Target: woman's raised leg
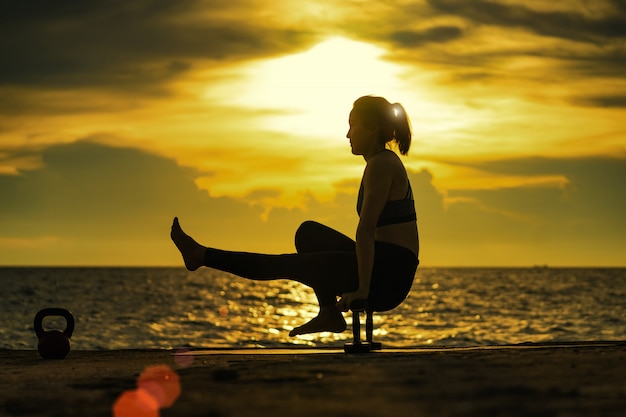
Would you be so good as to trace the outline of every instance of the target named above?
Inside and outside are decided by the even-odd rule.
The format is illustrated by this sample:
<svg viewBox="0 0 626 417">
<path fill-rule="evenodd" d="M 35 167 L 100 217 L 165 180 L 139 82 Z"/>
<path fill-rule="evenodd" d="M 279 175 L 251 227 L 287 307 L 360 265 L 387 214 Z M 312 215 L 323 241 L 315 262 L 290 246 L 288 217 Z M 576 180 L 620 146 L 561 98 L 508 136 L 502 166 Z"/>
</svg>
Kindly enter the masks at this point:
<svg viewBox="0 0 626 417">
<path fill-rule="evenodd" d="M 259 254 L 255 253 L 226 251 L 202 246 L 185 233 L 181 228 L 177 219 L 174 219 L 171 235 L 172 239 L 181 253 L 187 269 L 194 270 L 203 265 L 254 280 L 293 279 L 313 288 L 320 304 L 320 314 L 304 325 L 293 330 L 290 335 L 327 331 L 340 332 L 346 329 L 345 321 L 335 305 L 336 296 L 355 289 L 358 285 L 358 274 L 353 240 L 316 222 L 308 222 L 299 229 L 296 239 L 300 241 L 301 249 L 309 249 L 303 253 L 276 255 Z M 325 239 L 319 238 L 325 235 L 335 237 L 323 244 Z"/>
</svg>

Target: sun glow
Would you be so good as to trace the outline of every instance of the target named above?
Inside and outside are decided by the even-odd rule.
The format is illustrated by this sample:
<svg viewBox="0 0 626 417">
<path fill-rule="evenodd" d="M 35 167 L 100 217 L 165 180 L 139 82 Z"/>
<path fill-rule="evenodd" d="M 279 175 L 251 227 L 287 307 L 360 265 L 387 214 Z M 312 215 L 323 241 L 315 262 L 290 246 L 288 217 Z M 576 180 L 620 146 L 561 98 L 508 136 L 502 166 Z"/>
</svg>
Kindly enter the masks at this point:
<svg viewBox="0 0 626 417">
<path fill-rule="evenodd" d="M 218 103 L 220 107 L 234 112 L 229 125 L 230 135 L 236 135 L 239 144 L 237 156 L 220 160 L 209 158 L 206 171 L 221 173 L 196 179 L 198 186 L 216 196 L 226 195 L 249 199 L 251 191 L 270 188 L 281 191 L 264 197 L 265 206 L 304 206 L 303 183 L 318 198 L 332 198 L 337 191 L 332 185 L 346 179 L 356 179 L 362 172 L 361 161 L 351 156 L 346 138 L 348 113 L 355 99 L 366 94 L 380 95 L 404 105 L 412 122 L 415 146 L 405 162 L 410 169 L 417 171 L 426 167 L 424 157 L 454 154 L 463 157 L 496 152 L 506 146 L 517 147 L 517 142 L 508 143 L 506 126 L 499 125 L 501 131 L 475 138 L 474 133 L 492 130 L 495 122 L 504 120 L 497 106 L 476 105 L 477 99 L 465 100 L 470 92 L 446 88 L 433 70 L 409 67 L 389 59 L 389 51 L 374 45 L 333 36 L 302 52 L 270 59 L 252 61 L 219 69 L 210 68 L 203 78 L 212 80 L 201 96 L 207 105 Z M 432 169 L 440 185 L 462 184 L 465 189 L 478 180 L 484 183 L 483 173 L 463 179 L 462 173 L 449 167 L 447 175 L 438 172 L 443 168 L 438 164 Z M 541 178 L 541 182 L 560 183 L 560 178 Z M 528 179 L 513 178 L 508 181 L 527 183 Z M 211 124 L 214 132 L 223 120 Z M 513 112 L 508 119 L 517 117 L 518 113 Z M 241 124 L 232 121 L 241 116 Z"/>
<path fill-rule="evenodd" d="M 366 94 L 388 95 L 391 99 L 402 91 L 399 75 L 403 67 L 381 59 L 385 51 L 373 45 L 340 38 L 331 38 L 301 53 L 259 62 L 242 69 L 237 81 L 208 90 L 207 97 L 229 97 L 225 101 L 229 104 L 266 112 L 260 123 L 265 129 L 308 137 L 323 138 L 331 140 L 341 147 L 346 144 L 337 140 L 338 133 L 344 134 L 347 129 L 347 116 L 354 99 Z"/>
</svg>

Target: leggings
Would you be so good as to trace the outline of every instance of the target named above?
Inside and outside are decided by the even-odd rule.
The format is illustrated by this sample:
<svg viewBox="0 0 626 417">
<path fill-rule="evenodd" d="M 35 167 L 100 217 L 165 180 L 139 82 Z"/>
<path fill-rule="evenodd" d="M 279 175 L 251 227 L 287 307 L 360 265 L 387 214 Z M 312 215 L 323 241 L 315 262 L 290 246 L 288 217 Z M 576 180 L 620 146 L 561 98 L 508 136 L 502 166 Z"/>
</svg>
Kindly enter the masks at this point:
<svg viewBox="0 0 626 417">
<path fill-rule="evenodd" d="M 212 248 L 206 248 L 203 265 L 253 280 L 291 279 L 302 283 L 312 288 L 317 296 L 320 306 L 335 305 L 338 296 L 343 293 L 357 290 L 359 283 L 355 241 L 335 230 L 319 223 L 311 221 L 306 221 L 300 225 L 295 235 L 295 244 L 297 253 L 277 255 L 228 251 Z M 370 289 L 370 303 L 376 311 L 384 311 L 393 308 L 402 302 L 409 293 L 419 261 L 413 252 L 406 248 L 386 242 L 375 241 L 375 256 Z"/>
</svg>

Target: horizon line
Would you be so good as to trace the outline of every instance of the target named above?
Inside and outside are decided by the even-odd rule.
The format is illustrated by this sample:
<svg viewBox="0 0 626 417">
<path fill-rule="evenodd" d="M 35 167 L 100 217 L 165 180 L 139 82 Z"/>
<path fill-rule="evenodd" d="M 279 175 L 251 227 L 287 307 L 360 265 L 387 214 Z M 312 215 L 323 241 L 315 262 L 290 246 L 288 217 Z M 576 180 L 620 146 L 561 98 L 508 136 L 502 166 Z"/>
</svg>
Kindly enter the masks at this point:
<svg viewBox="0 0 626 417">
<path fill-rule="evenodd" d="M 531 265 L 419 265 L 418 270 L 423 268 L 434 269 L 440 268 L 459 269 L 469 269 L 473 268 L 478 269 L 535 269 L 539 270 L 544 269 L 626 269 L 626 265 L 561 265 L 539 264 L 533 264 Z M 0 264 L 0 269 L 7 268 L 95 268 L 165 268 L 175 268 L 186 269 L 181 265 L 126 265 L 122 264 L 118 265 L 110 264 L 112 265 L 95 264 L 87 265 L 73 264 L 61 265 L 18 265 Z"/>
</svg>

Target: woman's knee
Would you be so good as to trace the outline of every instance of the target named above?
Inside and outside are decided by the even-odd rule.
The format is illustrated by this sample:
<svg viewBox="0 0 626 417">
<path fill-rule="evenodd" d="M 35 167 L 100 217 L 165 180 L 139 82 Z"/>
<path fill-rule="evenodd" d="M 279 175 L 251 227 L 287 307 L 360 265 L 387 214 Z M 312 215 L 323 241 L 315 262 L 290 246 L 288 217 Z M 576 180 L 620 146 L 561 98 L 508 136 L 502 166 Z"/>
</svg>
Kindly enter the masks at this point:
<svg viewBox="0 0 626 417">
<path fill-rule="evenodd" d="M 355 243 L 352 239 L 336 230 L 315 221 L 305 221 L 300 226 L 296 232 L 295 240 L 296 248 L 299 253 L 326 251 L 355 251 Z"/>
<path fill-rule="evenodd" d="M 319 230 L 321 224 L 317 222 L 311 220 L 307 220 L 302 223 L 298 228 L 295 234 L 295 244 L 297 252 L 306 252 L 313 242 L 316 234 L 315 230 Z"/>
</svg>

